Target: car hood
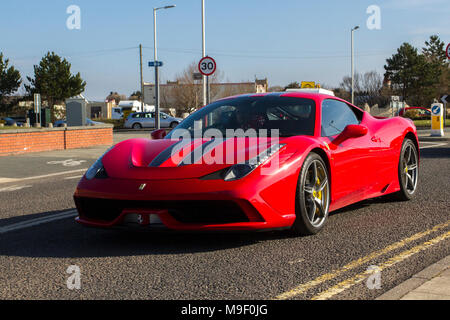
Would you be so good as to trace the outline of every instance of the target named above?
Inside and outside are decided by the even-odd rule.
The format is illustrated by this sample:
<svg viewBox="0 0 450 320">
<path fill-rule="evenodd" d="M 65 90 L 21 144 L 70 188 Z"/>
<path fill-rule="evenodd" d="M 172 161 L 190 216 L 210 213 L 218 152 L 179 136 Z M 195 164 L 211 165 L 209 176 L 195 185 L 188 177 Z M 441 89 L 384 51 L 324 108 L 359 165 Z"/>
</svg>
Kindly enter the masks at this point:
<svg viewBox="0 0 450 320">
<path fill-rule="evenodd" d="M 198 178 L 253 158 L 273 145 L 283 144 L 286 139 L 254 138 L 242 137 L 244 138 L 217 139 L 169 140 L 132 139 L 119 143 L 104 156 L 102 162 L 109 177 L 122 179 L 153 180 L 162 180 Z"/>
</svg>

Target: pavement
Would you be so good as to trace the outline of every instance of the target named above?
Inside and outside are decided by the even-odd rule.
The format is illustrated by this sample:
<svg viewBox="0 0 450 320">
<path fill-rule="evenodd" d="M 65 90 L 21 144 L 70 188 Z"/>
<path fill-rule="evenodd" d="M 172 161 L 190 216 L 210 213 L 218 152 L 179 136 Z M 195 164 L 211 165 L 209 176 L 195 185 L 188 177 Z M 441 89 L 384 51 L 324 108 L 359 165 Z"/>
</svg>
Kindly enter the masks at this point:
<svg viewBox="0 0 450 320">
<path fill-rule="evenodd" d="M 375 300 L 450 300 L 450 255 L 445 258 L 423 270 L 401 284 L 385 293 Z"/>
<path fill-rule="evenodd" d="M 258 233 L 231 233 L 219 234 L 158 232 L 154 233 L 91 229 L 82 227 L 72 220 L 76 214 L 72 197 L 78 181 L 84 172 L 109 146 L 75 150 L 67 150 L 0 158 L 0 283 L 0 299 L 182 299 L 278 299 L 282 300 L 313 299 L 358 300 L 378 298 L 404 283 L 419 273 L 449 256 L 450 240 L 450 169 L 450 143 L 441 141 L 423 141 L 421 145 L 421 171 L 417 195 L 412 201 L 401 202 L 385 197 L 364 201 L 332 213 L 324 230 L 314 237 L 293 237 L 282 231 Z M 448 271 L 444 270 L 431 275 L 416 288 L 423 292 L 428 280 L 443 283 Z M 81 281 L 80 289 L 69 288 L 72 266 L 79 266 Z M 130 132 L 114 134 L 115 143 L 129 138 L 148 137 L 148 132 Z M 406 298 L 409 291 L 399 298 Z"/>
</svg>

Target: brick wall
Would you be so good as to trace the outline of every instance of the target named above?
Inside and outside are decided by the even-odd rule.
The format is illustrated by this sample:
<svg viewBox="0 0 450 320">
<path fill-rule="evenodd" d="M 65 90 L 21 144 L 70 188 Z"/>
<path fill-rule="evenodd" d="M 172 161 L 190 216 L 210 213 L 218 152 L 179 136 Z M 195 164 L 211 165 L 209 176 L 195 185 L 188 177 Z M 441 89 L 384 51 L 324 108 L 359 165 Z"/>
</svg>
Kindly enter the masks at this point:
<svg viewBox="0 0 450 320">
<path fill-rule="evenodd" d="M 113 142 L 113 126 L 108 126 L 76 127 L 45 129 L 28 129 L 6 130 L 0 130 L 0 156 L 14 155 L 35 152 L 40 152 L 44 151 L 83 148 L 98 145 L 111 145 Z"/>
</svg>

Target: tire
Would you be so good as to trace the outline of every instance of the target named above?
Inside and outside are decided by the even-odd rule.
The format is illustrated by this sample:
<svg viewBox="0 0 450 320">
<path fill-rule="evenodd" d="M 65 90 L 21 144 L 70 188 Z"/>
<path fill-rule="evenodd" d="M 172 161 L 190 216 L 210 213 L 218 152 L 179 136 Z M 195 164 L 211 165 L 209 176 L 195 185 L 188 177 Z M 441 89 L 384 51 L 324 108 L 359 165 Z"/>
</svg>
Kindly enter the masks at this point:
<svg viewBox="0 0 450 320">
<path fill-rule="evenodd" d="M 412 140 L 406 137 L 402 145 L 400 157 L 398 167 L 398 176 L 400 187 L 400 191 L 394 194 L 396 198 L 401 201 L 407 201 L 411 200 L 414 196 L 417 190 L 418 179 L 419 175 L 419 170 L 418 151 L 416 146 Z"/>
<path fill-rule="evenodd" d="M 175 122 L 173 122 L 170 124 L 170 128 L 173 129 L 177 126 L 178 126 L 179 123 Z"/>
<path fill-rule="evenodd" d="M 316 234 L 324 228 L 328 215 L 331 193 L 329 173 L 326 165 L 322 158 L 317 153 L 310 153 L 305 160 L 299 175 L 296 194 L 296 219 L 291 229 L 294 234 L 304 236 Z"/>
<path fill-rule="evenodd" d="M 142 125 L 140 123 L 136 123 L 132 125 L 132 128 L 136 130 L 141 129 L 142 129 Z"/>
</svg>

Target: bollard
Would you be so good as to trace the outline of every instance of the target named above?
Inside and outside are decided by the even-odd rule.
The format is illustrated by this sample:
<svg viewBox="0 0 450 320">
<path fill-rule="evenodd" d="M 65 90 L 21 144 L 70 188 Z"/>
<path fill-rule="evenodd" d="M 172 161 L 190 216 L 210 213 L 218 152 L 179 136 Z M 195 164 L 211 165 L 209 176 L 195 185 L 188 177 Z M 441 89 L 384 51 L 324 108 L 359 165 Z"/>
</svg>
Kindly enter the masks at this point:
<svg viewBox="0 0 450 320">
<path fill-rule="evenodd" d="M 439 103 L 436 103 L 431 106 L 432 129 L 431 132 L 431 136 L 438 137 L 443 137 L 444 135 L 444 111 L 443 104 Z"/>
<path fill-rule="evenodd" d="M 47 128 L 53 128 L 53 124 L 52 123 L 48 123 L 47 126 Z"/>
</svg>

